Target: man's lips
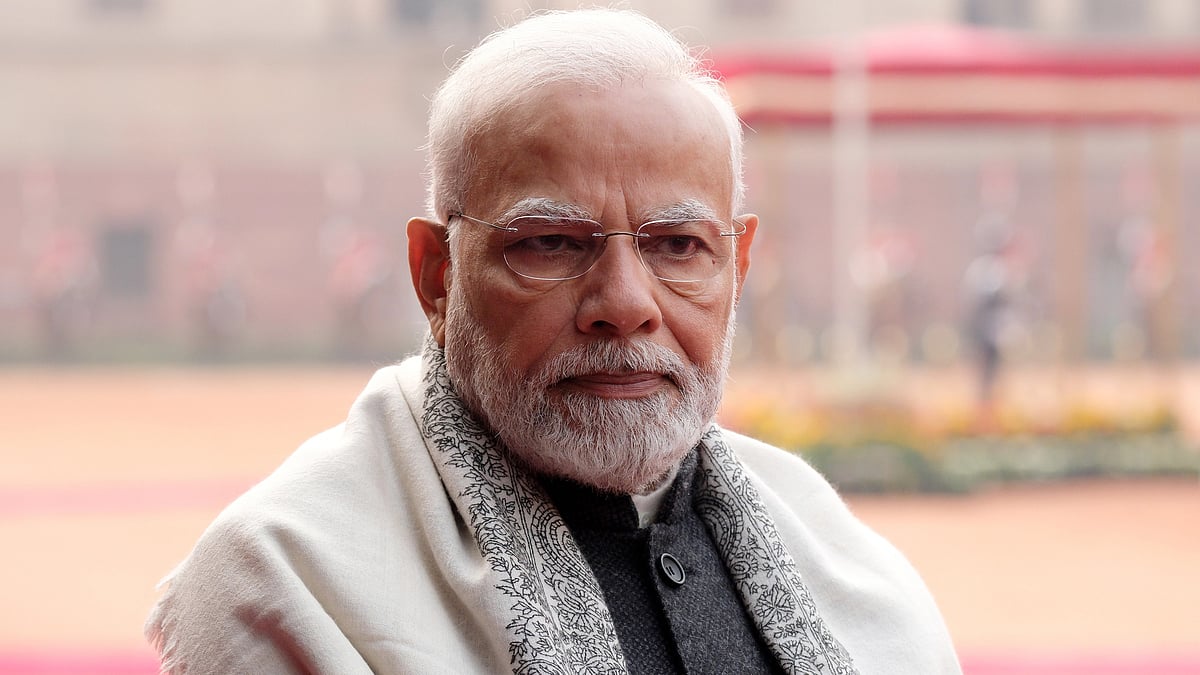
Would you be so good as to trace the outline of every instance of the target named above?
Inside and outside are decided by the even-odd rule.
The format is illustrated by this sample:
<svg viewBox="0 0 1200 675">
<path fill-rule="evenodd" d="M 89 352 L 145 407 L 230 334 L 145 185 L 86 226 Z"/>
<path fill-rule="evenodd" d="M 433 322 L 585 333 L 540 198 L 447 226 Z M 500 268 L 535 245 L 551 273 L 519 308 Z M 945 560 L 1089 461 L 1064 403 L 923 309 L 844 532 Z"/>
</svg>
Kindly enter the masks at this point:
<svg viewBox="0 0 1200 675">
<path fill-rule="evenodd" d="M 590 373 L 567 378 L 559 382 L 559 386 L 580 390 L 593 395 L 606 398 L 637 398 L 652 395 L 671 383 L 670 379 L 662 373 L 640 371 L 631 373 Z"/>
</svg>

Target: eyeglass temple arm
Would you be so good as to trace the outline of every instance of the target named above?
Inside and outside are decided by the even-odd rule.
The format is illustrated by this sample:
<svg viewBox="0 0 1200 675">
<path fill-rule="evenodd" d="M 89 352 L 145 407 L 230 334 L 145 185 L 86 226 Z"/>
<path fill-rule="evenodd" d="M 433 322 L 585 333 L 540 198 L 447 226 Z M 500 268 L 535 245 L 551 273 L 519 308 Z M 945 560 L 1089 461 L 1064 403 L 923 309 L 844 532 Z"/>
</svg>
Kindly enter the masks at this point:
<svg viewBox="0 0 1200 675">
<path fill-rule="evenodd" d="M 745 223 L 740 221 L 735 218 L 730 222 L 736 227 L 740 226 L 740 230 L 733 231 L 728 233 L 724 232 L 720 233 L 720 236 L 725 237 L 737 237 L 743 235 L 748 229 Z"/>
<path fill-rule="evenodd" d="M 501 225 L 475 218 L 458 211 L 454 211 L 447 214 L 447 221 L 451 220 L 457 217 L 480 225 L 484 225 L 500 231 L 512 232 L 516 229 L 506 225 Z"/>
</svg>

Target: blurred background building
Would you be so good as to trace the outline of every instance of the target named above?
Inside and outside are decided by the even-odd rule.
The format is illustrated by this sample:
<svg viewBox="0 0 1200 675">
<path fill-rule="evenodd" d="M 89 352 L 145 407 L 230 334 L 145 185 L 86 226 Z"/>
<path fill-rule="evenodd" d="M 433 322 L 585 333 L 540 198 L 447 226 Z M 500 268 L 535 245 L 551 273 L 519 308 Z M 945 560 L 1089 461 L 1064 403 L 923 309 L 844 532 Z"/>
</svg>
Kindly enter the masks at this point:
<svg viewBox="0 0 1200 675">
<path fill-rule="evenodd" d="M 1200 250 L 1200 167 L 1200 3 L 1190 0 L 909 0 L 883 3 L 782 0 L 644 0 L 625 3 L 678 31 L 689 42 L 707 44 L 747 124 L 748 208 L 764 218 L 740 319 L 738 358 L 745 362 L 794 365 L 843 359 L 954 364 L 989 350 L 1019 362 L 1178 360 L 1199 355 L 1200 276 L 1187 254 Z M 403 222 L 424 212 L 422 151 L 427 98 L 463 50 L 524 10 L 575 6 L 575 2 L 496 0 L 6 0 L 0 14 L 0 361 L 60 360 L 393 358 L 416 347 L 425 324 L 409 288 Z"/>
</svg>

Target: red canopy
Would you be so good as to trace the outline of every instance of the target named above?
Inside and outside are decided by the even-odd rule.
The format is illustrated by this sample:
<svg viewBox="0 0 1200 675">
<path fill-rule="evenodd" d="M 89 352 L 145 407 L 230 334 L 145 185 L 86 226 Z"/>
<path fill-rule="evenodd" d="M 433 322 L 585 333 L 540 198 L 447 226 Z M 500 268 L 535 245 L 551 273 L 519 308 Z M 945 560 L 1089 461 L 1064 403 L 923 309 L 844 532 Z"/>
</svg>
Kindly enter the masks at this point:
<svg viewBox="0 0 1200 675">
<path fill-rule="evenodd" d="M 868 79 L 869 112 L 874 122 L 950 122 L 995 121 L 1028 122 L 1079 122 L 1172 121 L 1200 119 L 1200 48 L 1095 47 L 1049 43 L 1011 32 L 947 25 L 915 25 L 864 34 L 851 48 L 857 49 Z M 804 46 L 788 52 L 731 52 L 715 55 L 712 66 L 726 81 L 738 110 L 748 122 L 828 123 L 832 116 L 832 81 L 841 44 Z"/>
</svg>

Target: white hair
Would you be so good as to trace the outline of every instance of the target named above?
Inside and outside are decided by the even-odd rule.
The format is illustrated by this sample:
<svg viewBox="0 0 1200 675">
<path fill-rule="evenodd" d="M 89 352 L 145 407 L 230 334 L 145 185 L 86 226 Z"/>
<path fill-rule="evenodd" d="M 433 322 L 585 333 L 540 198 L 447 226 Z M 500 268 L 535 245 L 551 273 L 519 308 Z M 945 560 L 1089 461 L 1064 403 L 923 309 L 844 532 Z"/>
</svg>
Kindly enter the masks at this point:
<svg viewBox="0 0 1200 675">
<path fill-rule="evenodd" d="M 629 10 L 591 9 L 540 13 L 490 35 L 460 61 L 432 98 L 427 143 L 427 207 L 432 218 L 443 219 L 451 212 L 461 211 L 473 162 L 469 151 L 473 137 L 486 133 L 503 112 L 538 89 L 553 84 L 574 84 L 600 91 L 626 83 L 656 80 L 685 82 L 711 102 L 724 121 L 729 134 L 733 200 L 732 213 L 739 212 L 744 195 L 742 168 L 743 129 L 723 85 L 700 58 L 691 53 L 684 43 L 647 17 Z"/>
</svg>

